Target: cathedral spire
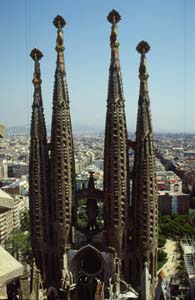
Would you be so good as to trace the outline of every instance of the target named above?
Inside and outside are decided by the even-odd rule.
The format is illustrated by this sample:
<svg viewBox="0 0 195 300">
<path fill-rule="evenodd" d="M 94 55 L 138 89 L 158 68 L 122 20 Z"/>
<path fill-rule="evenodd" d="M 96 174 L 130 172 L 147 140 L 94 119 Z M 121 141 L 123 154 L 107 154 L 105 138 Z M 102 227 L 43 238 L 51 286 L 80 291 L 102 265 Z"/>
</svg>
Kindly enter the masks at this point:
<svg viewBox="0 0 195 300">
<path fill-rule="evenodd" d="M 63 29 L 62 29 L 66 24 L 65 20 L 61 16 L 57 15 L 53 22 L 54 26 L 58 29 L 57 34 L 56 45 L 55 49 L 57 52 L 57 66 L 62 73 L 65 73 L 64 58 L 64 54 L 63 54 L 65 49 L 64 44 Z"/>
<path fill-rule="evenodd" d="M 121 17 L 117 11 L 113 10 L 109 13 L 107 19 L 112 25 L 110 38 L 111 56 L 111 61 L 114 65 L 115 63 L 117 67 L 120 68 L 119 57 L 119 48 L 118 33 L 118 29 L 117 24 L 121 19 Z"/>
<path fill-rule="evenodd" d="M 141 133 L 141 131 L 143 135 L 147 135 L 148 134 L 152 136 L 153 134 L 152 130 L 152 126 L 150 110 L 150 100 L 148 92 L 148 80 L 149 76 L 147 72 L 146 58 L 146 54 L 150 49 L 150 47 L 148 43 L 144 41 L 141 41 L 137 46 L 136 48 L 137 52 L 141 54 L 139 70 L 140 87 L 139 96 L 139 100 L 138 107 L 139 105 L 138 111 L 137 126 L 142 124 L 143 128 L 140 127 L 136 129 Z"/>
<path fill-rule="evenodd" d="M 48 217 L 47 215 L 49 202 L 48 195 L 48 173 L 49 161 L 47 147 L 47 139 L 45 122 L 43 110 L 41 87 L 41 82 L 40 64 L 39 62 L 43 55 L 38 49 L 33 49 L 30 55 L 35 62 L 35 66 L 33 78 L 34 92 L 34 98 L 32 108 L 31 134 L 30 147 L 29 179 L 29 196 L 30 208 L 31 230 L 31 237 L 33 253 L 37 266 L 41 271 L 43 278 L 45 278 L 45 266 L 42 262 L 47 251 L 47 242 L 48 236 L 47 223 Z"/>
<path fill-rule="evenodd" d="M 150 49 L 150 47 L 148 43 L 144 41 L 143 41 L 139 43 L 136 48 L 137 52 L 141 54 L 141 57 L 139 71 L 139 76 L 141 85 L 140 88 L 140 94 L 145 94 L 143 93 L 148 92 L 147 81 L 149 77 L 148 72 L 147 74 L 146 58 L 146 54 Z"/>
<path fill-rule="evenodd" d="M 33 78 L 32 82 L 34 86 L 33 107 L 32 117 L 35 117 L 40 121 L 44 129 L 43 135 L 44 139 L 46 137 L 45 122 L 44 117 L 42 100 L 41 85 L 42 81 L 41 79 L 40 64 L 39 62 L 43 56 L 40 50 L 39 50 L 35 48 L 31 51 L 30 57 L 34 60 L 35 64 Z M 31 128 L 31 137 L 40 136 L 40 133 L 38 125 L 41 125 L 37 123 L 33 123 L 34 119 L 35 118 L 32 119 Z"/>
<path fill-rule="evenodd" d="M 157 204 L 156 176 L 155 169 L 155 154 L 153 142 L 153 135 L 151 122 L 150 105 L 150 101 L 148 91 L 148 77 L 146 65 L 146 53 L 149 51 L 150 47 L 147 42 L 141 41 L 136 48 L 141 55 L 139 71 L 140 85 L 136 134 L 136 139 L 134 149 L 135 152 L 134 157 L 133 184 L 132 195 L 131 217 L 133 221 L 131 236 L 131 243 L 130 274 L 137 274 L 137 276 L 132 276 L 132 281 L 135 287 L 141 288 L 142 284 L 141 283 L 143 278 L 139 275 L 143 273 L 144 267 L 144 263 L 147 263 L 150 276 L 150 297 L 154 299 L 154 290 L 156 282 L 156 271 L 157 249 L 157 219 L 158 215 Z M 143 291 L 141 291 L 141 299 L 146 299 Z"/>
<path fill-rule="evenodd" d="M 104 192 L 105 196 L 104 203 L 104 214 L 105 228 L 107 244 L 115 248 L 118 258 L 122 260 L 122 243 L 124 236 L 126 218 L 127 206 L 129 196 L 128 167 L 127 133 L 125 111 L 121 72 L 119 57 L 119 46 L 117 28 L 117 24 L 121 18 L 118 12 L 112 9 L 107 18 L 112 25 L 110 38 L 111 54 L 111 59 L 109 71 L 109 80 L 108 87 L 107 108 L 104 152 Z"/>
<path fill-rule="evenodd" d="M 33 81 L 32 81 L 35 87 L 40 87 L 41 83 L 42 83 L 40 69 L 40 64 L 39 62 L 43 56 L 43 55 L 40 50 L 39 50 L 35 48 L 31 51 L 30 57 L 31 55 L 31 57 L 35 62 L 35 68 L 34 72 Z"/>
<path fill-rule="evenodd" d="M 52 128 L 51 135 L 51 185 L 52 207 L 52 213 L 51 218 L 53 221 L 50 228 L 51 233 L 51 243 L 53 246 L 53 261 L 55 261 L 54 266 L 53 274 L 55 282 L 60 282 L 63 266 L 63 257 L 70 241 L 70 232 L 72 217 L 71 219 L 74 188 L 74 180 L 75 182 L 74 169 L 73 140 L 69 104 L 69 98 L 67 82 L 65 69 L 64 56 L 63 28 L 66 23 L 64 19 L 60 16 L 58 16 L 54 19 L 53 23 L 57 30 L 56 48 L 57 56 L 55 76 L 53 98 Z"/>
</svg>

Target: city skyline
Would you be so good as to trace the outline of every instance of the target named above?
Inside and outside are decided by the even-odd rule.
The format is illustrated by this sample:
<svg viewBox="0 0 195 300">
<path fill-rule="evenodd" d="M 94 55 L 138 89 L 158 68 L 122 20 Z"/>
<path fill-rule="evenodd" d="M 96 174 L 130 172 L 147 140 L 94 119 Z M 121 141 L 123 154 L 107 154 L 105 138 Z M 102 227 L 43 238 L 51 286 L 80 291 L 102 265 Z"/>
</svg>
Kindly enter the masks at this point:
<svg viewBox="0 0 195 300">
<path fill-rule="evenodd" d="M 109 25 L 106 19 L 108 12 L 113 8 L 119 11 L 122 19 L 118 26 L 120 47 L 119 49 L 125 99 L 128 131 L 135 131 L 139 86 L 138 72 L 139 58 L 135 49 L 140 40 L 145 40 L 152 46 L 148 57 L 149 87 L 154 132 L 162 131 L 195 132 L 195 125 L 193 121 L 195 117 L 195 101 L 193 104 L 193 71 L 195 62 L 193 56 L 193 45 L 195 45 L 195 38 L 192 33 L 195 18 L 194 11 L 195 5 L 192 0 L 168 1 L 142 1 L 141 5 L 134 2 L 124 1 L 122 5 L 115 1 L 106 3 L 102 1 L 94 3 L 87 1 L 74 1 L 70 3 L 46 1 L 42 2 L 27 0 L 8 3 L 3 3 L 1 13 L 1 25 L 0 32 L 3 42 L 0 50 L 2 69 L 0 76 L 2 87 L 0 94 L 1 102 L 0 122 L 4 123 L 6 127 L 26 124 L 30 125 L 33 94 L 32 78 L 33 74 L 33 65 L 29 56 L 31 50 L 35 47 L 40 48 L 44 56 L 41 62 L 42 84 L 42 92 L 47 125 L 51 123 L 51 112 L 52 92 L 49 87 L 53 84 L 55 65 L 55 50 L 53 46 L 55 42 L 55 31 L 52 24 L 55 15 L 60 14 L 64 17 L 67 23 L 64 29 L 65 43 L 65 58 L 73 128 L 83 126 L 93 127 L 104 130 L 105 122 L 108 75 L 108 68 L 110 60 L 109 33 Z"/>
</svg>

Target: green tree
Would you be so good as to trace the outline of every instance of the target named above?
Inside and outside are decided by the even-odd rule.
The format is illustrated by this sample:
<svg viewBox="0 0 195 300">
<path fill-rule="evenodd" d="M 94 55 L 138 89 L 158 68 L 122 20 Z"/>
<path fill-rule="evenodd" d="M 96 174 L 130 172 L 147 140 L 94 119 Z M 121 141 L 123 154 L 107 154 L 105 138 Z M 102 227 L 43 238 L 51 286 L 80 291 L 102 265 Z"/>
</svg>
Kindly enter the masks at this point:
<svg viewBox="0 0 195 300">
<path fill-rule="evenodd" d="M 158 258 L 157 265 L 157 269 L 159 269 L 165 264 L 167 260 L 167 255 L 165 251 L 164 253 L 164 251 L 160 249 L 159 251 L 158 249 Z"/>
<path fill-rule="evenodd" d="M 18 259 L 21 260 L 26 260 L 30 259 L 31 255 L 31 250 L 30 235 L 29 231 L 22 232 L 20 229 L 14 229 L 9 238 L 6 242 L 6 250 L 7 250 L 14 256 Z"/>
<path fill-rule="evenodd" d="M 166 242 L 166 237 L 164 235 L 160 234 L 158 236 L 158 247 L 160 248 L 164 246 Z"/>
<path fill-rule="evenodd" d="M 30 219 L 29 212 L 27 209 L 22 213 L 21 220 L 21 229 L 23 232 L 26 231 L 30 231 Z"/>
<path fill-rule="evenodd" d="M 195 239 L 195 214 L 193 213 L 189 215 L 182 215 L 174 214 L 171 216 L 160 216 L 159 219 L 159 234 L 164 236 L 166 238 L 170 238 L 175 239 L 178 237 L 188 236 L 192 238 L 194 237 Z"/>
</svg>

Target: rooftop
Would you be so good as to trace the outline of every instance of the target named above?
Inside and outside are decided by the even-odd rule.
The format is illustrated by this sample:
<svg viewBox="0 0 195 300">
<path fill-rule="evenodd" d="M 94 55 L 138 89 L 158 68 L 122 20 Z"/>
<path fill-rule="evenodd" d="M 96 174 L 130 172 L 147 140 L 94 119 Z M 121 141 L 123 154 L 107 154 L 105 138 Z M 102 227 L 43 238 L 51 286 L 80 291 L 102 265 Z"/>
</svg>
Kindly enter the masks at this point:
<svg viewBox="0 0 195 300">
<path fill-rule="evenodd" d="M 0 207 L 9 209 L 13 208 L 14 204 L 14 200 L 9 194 L 5 192 L 1 189 L 0 190 Z"/>
<path fill-rule="evenodd" d="M 185 194 L 185 193 L 178 191 L 180 192 L 174 192 L 167 190 L 159 190 L 158 193 L 158 195 L 166 195 L 167 194 L 171 196 L 175 196 L 184 195 L 182 196 L 186 195 L 190 195 L 189 194 Z"/>
<path fill-rule="evenodd" d="M 0 138 L 3 138 L 5 133 L 5 128 L 1 123 L 0 125 Z"/>
<path fill-rule="evenodd" d="M 23 267 L 21 263 L 20 263 L 3 248 L 0 245 L 0 287 L 4 286 L 11 281 L 20 276 L 23 274 Z"/>
</svg>

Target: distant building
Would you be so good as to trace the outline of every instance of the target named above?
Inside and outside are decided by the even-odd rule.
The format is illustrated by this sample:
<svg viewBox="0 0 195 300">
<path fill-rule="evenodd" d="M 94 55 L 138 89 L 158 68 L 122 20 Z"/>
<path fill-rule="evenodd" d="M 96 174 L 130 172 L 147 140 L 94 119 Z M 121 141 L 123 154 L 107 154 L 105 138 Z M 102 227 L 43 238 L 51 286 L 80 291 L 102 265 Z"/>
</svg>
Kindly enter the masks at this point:
<svg viewBox="0 0 195 300">
<path fill-rule="evenodd" d="M 168 215 L 177 214 L 188 214 L 189 212 L 190 199 L 190 195 L 189 194 L 185 194 L 181 192 L 180 193 L 176 193 L 169 191 L 159 191 L 158 198 L 158 204 L 159 212 L 162 214 Z"/>
<path fill-rule="evenodd" d="M 8 177 L 8 165 L 7 160 L 1 160 L 0 163 L 0 180 Z"/>
<path fill-rule="evenodd" d="M 28 210 L 28 198 L 23 196 L 16 196 L 12 197 L 8 194 L 2 190 L 0 188 L 0 244 L 4 244 L 5 240 L 7 239 L 14 228 L 20 228 L 21 226 L 21 222 L 23 218 L 24 214 L 25 211 Z"/>
<path fill-rule="evenodd" d="M 13 216 L 13 212 L 12 210 L 8 210 L 3 212 L 0 210 L 0 243 L 1 245 L 4 244 L 6 239 L 7 239 L 14 228 Z"/>
<path fill-rule="evenodd" d="M 96 165 L 99 169 L 103 170 L 104 163 L 103 159 L 98 159 L 93 162 L 95 166 Z"/>
<path fill-rule="evenodd" d="M 16 163 L 9 165 L 8 163 L 8 177 L 11 177 L 20 178 L 24 175 L 27 175 L 29 170 L 28 169 L 29 167 L 27 163 L 21 162 L 20 163 Z"/>
<path fill-rule="evenodd" d="M 6 240 L 13 229 L 14 228 L 13 215 L 14 200 L 11 196 L 6 193 L 1 189 L 0 190 L 0 244 L 4 244 L 5 240 Z"/>
<path fill-rule="evenodd" d="M 157 178 L 157 187 L 158 191 L 169 190 L 167 191 L 174 192 L 182 192 L 182 182 L 180 178 L 172 171 L 166 171 L 165 168 L 159 160 L 157 160 L 157 166 L 156 170 Z"/>
<path fill-rule="evenodd" d="M 166 178 L 165 178 L 167 190 L 171 191 L 172 192 L 182 192 L 182 182 L 180 178 L 172 171 L 168 171 L 166 174 Z"/>
<path fill-rule="evenodd" d="M 4 125 L 0 124 L 0 138 L 3 138 L 5 134 L 5 129 Z"/>
<path fill-rule="evenodd" d="M 0 180 L 0 188 L 4 189 L 2 188 L 4 187 L 11 184 L 12 183 L 16 181 L 16 179 L 14 178 L 7 178 L 5 179 L 6 178 Z"/>
<path fill-rule="evenodd" d="M 23 178 L 16 180 L 10 184 L 2 187 L 3 189 L 3 190 L 12 195 L 19 195 L 24 196 L 28 195 L 29 185 L 27 179 Z"/>
<path fill-rule="evenodd" d="M 185 173 L 184 180 L 184 182 L 189 192 L 193 195 L 195 195 L 195 169 L 194 171 L 190 171 Z"/>
<path fill-rule="evenodd" d="M 21 226 L 21 222 L 23 219 L 24 213 L 27 209 L 28 211 L 28 205 L 27 198 L 23 196 L 16 196 L 14 197 L 14 201 L 13 216 L 14 228 L 20 228 Z"/>
<path fill-rule="evenodd" d="M 76 178 L 76 191 L 82 190 L 83 188 L 87 188 L 88 183 L 89 179 L 90 178 L 86 175 L 84 176 L 78 175 Z"/>
<path fill-rule="evenodd" d="M 82 172 L 85 168 L 93 163 L 95 156 L 95 154 L 91 151 L 83 151 L 83 153 L 82 151 L 78 157 L 78 154 L 75 158 L 75 170 L 76 174 L 78 174 Z"/>
<path fill-rule="evenodd" d="M 166 171 L 165 168 L 159 160 L 157 160 L 157 166 L 156 170 L 157 178 L 158 202 L 158 208 L 160 213 L 162 214 L 166 214 L 170 215 L 174 213 L 183 214 L 189 214 L 190 197 L 188 194 L 184 194 L 182 191 L 182 182 L 180 178 L 172 171 Z"/>
<path fill-rule="evenodd" d="M 186 238 L 184 238 L 180 241 L 180 245 L 181 247 L 184 260 L 186 273 L 187 277 L 188 280 L 187 280 L 189 288 L 189 293 L 188 297 L 182 299 L 195 299 L 195 256 L 194 258 L 195 248 L 194 241 Z"/>
</svg>

